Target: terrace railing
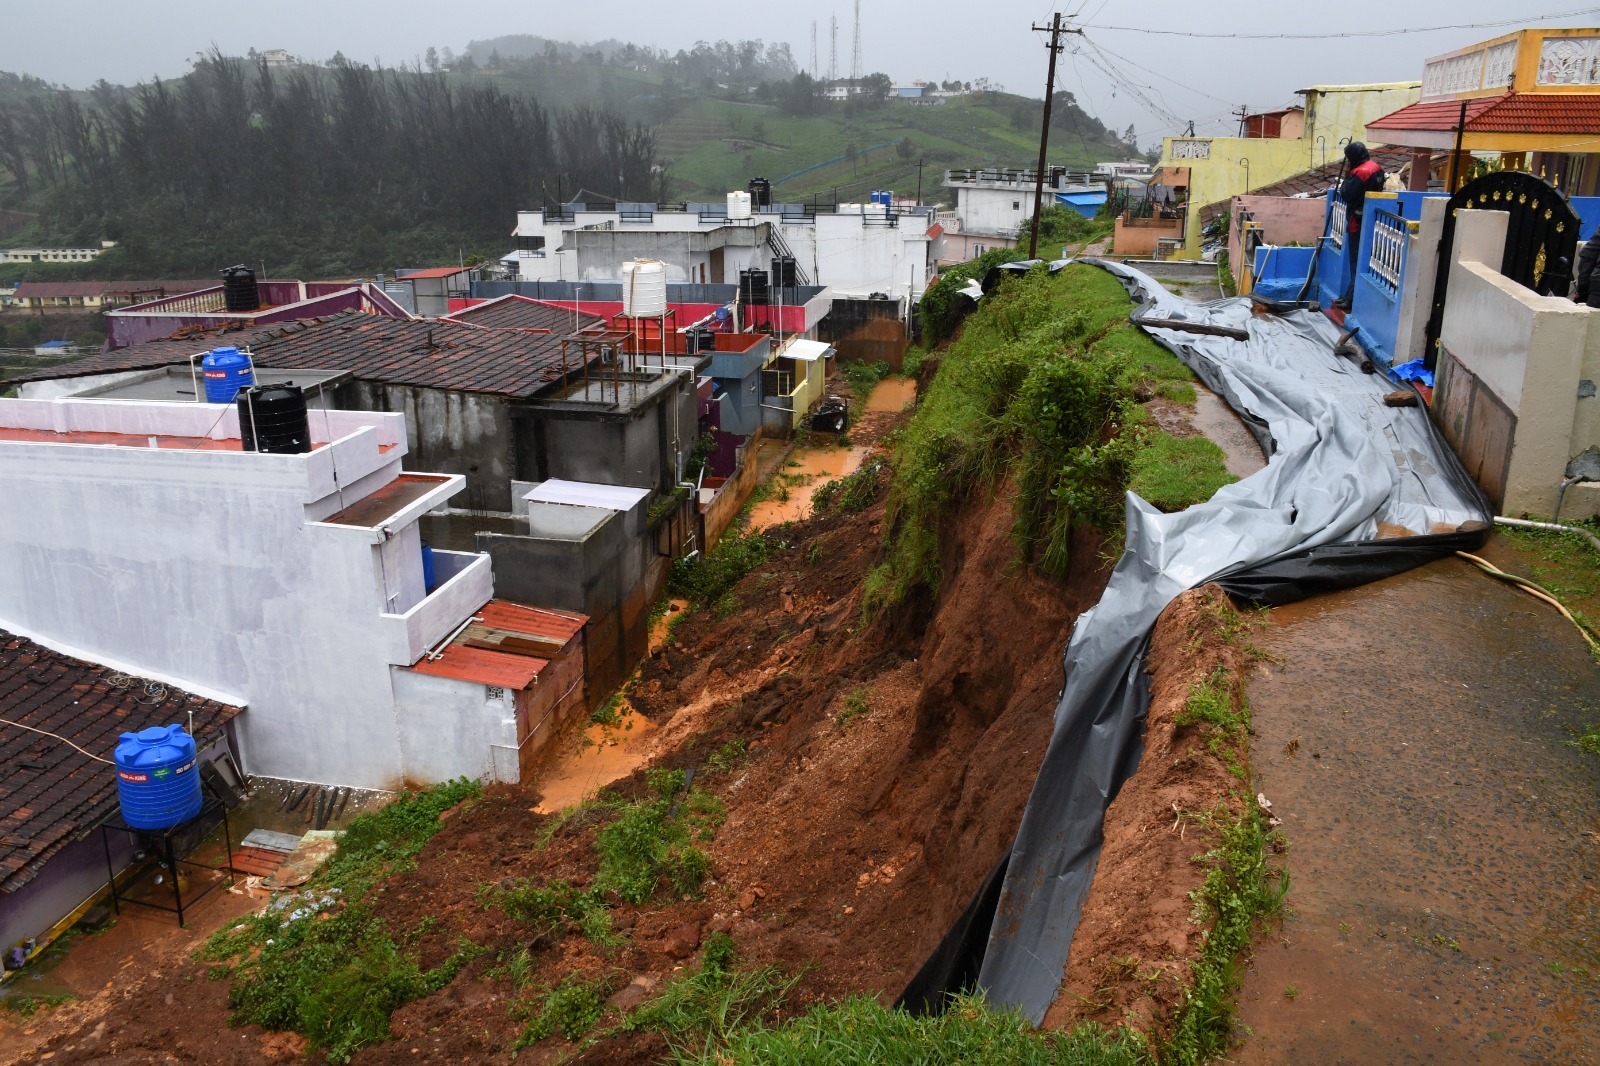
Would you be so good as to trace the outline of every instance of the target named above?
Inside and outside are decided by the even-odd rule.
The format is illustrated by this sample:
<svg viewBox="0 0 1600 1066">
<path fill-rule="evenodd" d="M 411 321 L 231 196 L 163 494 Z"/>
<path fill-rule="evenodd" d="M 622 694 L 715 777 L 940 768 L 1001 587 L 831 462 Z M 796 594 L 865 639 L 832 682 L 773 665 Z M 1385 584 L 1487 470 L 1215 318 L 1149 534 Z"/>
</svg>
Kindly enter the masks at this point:
<svg viewBox="0 0 1600 1066">
<path fill-rule="evenodd" d="M 1396 213 L 1385 209 L 1376 209 L 1374 213 L 1371 241 L 1366 266 L 1366 274 L 1393 294 L 1398 290 L 1404 270 L 1406 239 L 1408 233 L 1407 222 Z"/>
</svg>

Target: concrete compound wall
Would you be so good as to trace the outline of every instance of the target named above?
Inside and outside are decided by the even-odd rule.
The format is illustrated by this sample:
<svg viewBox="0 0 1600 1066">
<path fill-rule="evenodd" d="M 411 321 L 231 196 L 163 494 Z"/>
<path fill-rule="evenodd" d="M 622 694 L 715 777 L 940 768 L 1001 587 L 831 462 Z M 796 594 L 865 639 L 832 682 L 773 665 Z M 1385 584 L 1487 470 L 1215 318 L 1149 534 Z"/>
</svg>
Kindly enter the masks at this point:
<svg viewBox="0 0 1600 1066">
<path fill-rule="evenodd" d="M 479 533 L 476 544 L 492 558 L 499 595 L 512 601 L 587 614 L 590 619 L 586 632 L 588 694 L 591 705 L 597 704 L 625 680 L 648 651 L 648 613 L 664 582 L 668 560 L 659 558 L 646 525 L 646 499 L 625 513 L 600 508 L 534 503 L 528 505 L 530 536 Z"/>
<path fill-rule="evenodd" d="M 408 455 L 404 465 L 409 470 L 459 474 L 466 478 L 466 491 L 456 505 L 476 510 L 510 510 L 507 482 L 515 473 L 514 432 L 506 398 L 484 394 L 357 381 L 342 385 L 337 391 L 337 402 L 346 409 L 404 414 Z"/>
<path fill-rule="evenodd" d="M 475 682 L 435 676 L 397 667 L 392 670 L 395 716 L 402 740 L 402 752 L 408 776 L 419 782 L 446 780 L 457 775 L 488 781 L 518 782 L 515 693 L 503 690 L 491 698 L 489 686 Z"/>
<path fill-rule="evenodd" d="M 1501 513 L 1551 516 L 1567 462 L 1587 448 L 1600 446 L 1600 400 L 1594 396 L 1594 383 L 1600 376 L 1600 329 L 1594 311 L 1563 298 L 1539 296 L 1498 274 L 1509 215 L 1493 211 L 1460 211 L 1456 220 L 1454 258 L 1441 334 L 1433 417 Z M 1600 513 L 1600 485 L 1575 485 L 1564 499 L 1563 518 Z"/>
<path fill-rule="evenodd" d="M 327 524 L 316 520 L 361 497 L 349 486 L 342 501 L 333 479 L 334 452 L 342 474 L 373 487 L 397 476 L 404 448 L 379 453 L 379 440 L 400 440 L 399 417 L 334 413 L 337 421 L 370 423 L 360 434 L 303 456 L 224 451 L 0 442 L 0 553 L 8 578 L 0 584 L 0 626 L 124 671 L 157 678 L 248 708 L 235 724 L 241 762 L 249 773 L 371 788 L 395 788 L 409 773 L 396 720 L 388 668 L 448 630 L 489 597 L 487 560 L 417 603 L 422 559 L 403 521 L 392 538 L 375 529 Z M 0 425 L 59 415 L 60 404 L 96 415 L 126 413 L 148 431 L 183 418 L 209 423 L 218 417 L 215 405 L 53 401 L 22 409 L 33 401 L 0 401 Z M 440 499 L 460 489 L 459 478 L 440 483 Z"/>
</svg>

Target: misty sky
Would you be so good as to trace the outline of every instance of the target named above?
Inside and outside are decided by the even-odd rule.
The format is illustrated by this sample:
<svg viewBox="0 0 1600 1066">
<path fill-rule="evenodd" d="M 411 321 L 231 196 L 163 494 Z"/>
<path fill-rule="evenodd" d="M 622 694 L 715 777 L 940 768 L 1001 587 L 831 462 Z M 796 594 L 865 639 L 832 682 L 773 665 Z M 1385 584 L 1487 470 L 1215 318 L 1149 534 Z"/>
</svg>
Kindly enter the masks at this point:
<svg viewBox="0 0 1600 1066">
<path fill-rule="evenodd" d="M 1078 0 L 1053 5 L 1047 0 L 862 0 L 863 68 L 884 71 L 897 81 L 989 78 L 1013 92 L 1042 97 L 1047 59 L 1042 36 L 1029 31 L 1030 22 L 1046 23 L 1054 10 L 1078 14 L 1099 62 L 1115 69 L 1139 91 L 1117 85 L 1085 55 L 1063 54 L 1057 85 L 1076 94 L 1085 109 L 1119 132 L 1132 123 L 1145 147 L 1174 129 L 1175 120 L 1195 119 L 1198 132 L 1229 133 L 1235 126 L 1226 113 L 1244 103 L 1262 109 L 1295 102 L 1294 90 L 1312 84 L 1420 79 L 1424 59 L 1516 28 L 1461 29 L 1381 37 L 1313 40 L 1203 40 L 1095 28 L 1127 25 L 1187 32 L 1337 32 L 1491 22 L 1577 10 L 1570 0 L 1537 0 L 1526 7 L 1487 0 L 1346 0 L 1318 5 L 1278 3 Z M 609 0 L 603 3 L 446 4 L 395 0 L 369 5 L 340 0 L 284 0 L 241 6 L 210 0 L 86 0 L 69 4 L 11 3 L 0 20 L 0 68 L 80 88 L 100 78 L 123 83 L 182 74 L 193 56 L 215 44 L 227 55 L 278 47 L 317 61 L 340 51 L 354 60 L 408 63 L 431 46 L 460 49 L 470 41 L 519 32 L 577 42 L 612 38 L 676 50 L 706 39 L 788 41 L 801 67 L 809 66 L 812 20 L 816 20 L 819 66 L 828 65 L 828 18 L 838 15 L 840 73 L 849 73 L 853 8 L 850 2 L 769 5 L 702 0 Z M 1600 9 L 1588 9 L 1544 25 L 1595 25 Z"/>
</svg>

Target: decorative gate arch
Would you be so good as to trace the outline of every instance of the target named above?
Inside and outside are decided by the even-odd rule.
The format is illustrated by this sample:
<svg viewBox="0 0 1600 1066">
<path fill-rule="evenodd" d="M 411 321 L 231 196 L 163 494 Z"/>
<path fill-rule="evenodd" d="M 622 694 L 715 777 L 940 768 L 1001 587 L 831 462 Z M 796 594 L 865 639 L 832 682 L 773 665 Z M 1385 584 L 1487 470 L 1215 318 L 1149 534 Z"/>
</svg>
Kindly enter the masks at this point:
<svg viewBox="0 0 1600 1066">
<path fill-rule="evenodd" d="M 1580 219 L 1558 190 L 1543 179 L 1525 172 L 1495 171 L 1467 183 L 1448 201 L 1441 241 L 1431 314 L 1426 327 L 1425 366 L 1434 368 L 1451 266 L 1456 216 L 1461 208 L 1507 211 L 1510 215 L 1501 272 L 1504 276 L 1542 295 L 1566 295 L 1576 254 Z"/>
</svg>

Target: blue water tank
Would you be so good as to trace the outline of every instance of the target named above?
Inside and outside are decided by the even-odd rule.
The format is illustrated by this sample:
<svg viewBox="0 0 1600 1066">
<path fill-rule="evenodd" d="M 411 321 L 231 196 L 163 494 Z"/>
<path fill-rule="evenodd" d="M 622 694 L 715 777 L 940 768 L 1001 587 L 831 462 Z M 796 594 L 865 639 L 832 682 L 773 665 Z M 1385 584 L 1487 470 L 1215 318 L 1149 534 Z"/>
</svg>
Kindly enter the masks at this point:
<svg viewBox="0 0 1600 1066">
<path fill-rule="evenodd" d="M 231 403 L 239 390 L 254 385 L 252 361 L 250 357 L 235 347 L 227 346 L 217 348 L 206 354 L 201 360 L 206 402 L 211 403 Z"/>
<path fill-rule="evenodd" d="M 123 821 L 131 828 L 156 830 L 165 829 L 188 820 L 199 813 L 203 801 L 194 740 L 177 724 L 121 734 L 114 755 Z"/>
<path fill-rule="evenodd" d="M 421 543 L 421 555 L 425 589 L 427 593 L 433 592 L 436 587 L 436 576 L 434 555 L 431 545 L 424 539 Z"/>
</svg>

